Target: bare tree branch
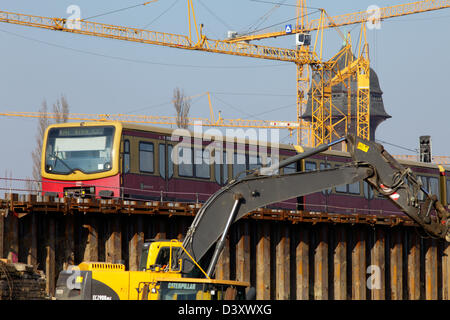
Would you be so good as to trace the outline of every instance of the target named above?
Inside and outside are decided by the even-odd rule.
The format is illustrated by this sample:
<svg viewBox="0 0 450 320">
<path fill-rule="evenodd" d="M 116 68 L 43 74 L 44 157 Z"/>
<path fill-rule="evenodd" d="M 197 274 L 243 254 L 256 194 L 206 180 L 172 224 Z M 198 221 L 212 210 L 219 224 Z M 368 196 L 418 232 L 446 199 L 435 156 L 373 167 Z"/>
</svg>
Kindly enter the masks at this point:
<svg viewBox="0 0 450 320">
<path fill-rule="evenodd" d="M 36 143 L 36 147 L 32 152 L 32 174 L 34 182 L 31 188 L 34 191 L 41 191 L 41 183 L 37 182 L 41 180 L 41 158 L 43 146 L 45 132 L 48 126 L 52 123 L 46 115 L 48 111 L 47 101 L 44 99 L 39 110 L 42 114 L 39 119 L 37 131 L 35 139 Z M 61 95 L 60 99 L 57 100 L 53 105 L 53 111 L 56 115 L 55 123 L 62 123 L 67 122 L 68 118 L 69 109 L 69 105 L 65 96 Z"/>
<path fill-rule="evenodd" d="M 189 124 L 188 125 L 188 120 L 190 108 L 191 107 L 190 102 L 185 96 L 184 91 L 183 91 L 177 87 L 177 88 L 174 89 L 173 100 L 174 107 L 176 112 L 176 122 L 178 127 L 181 128 L 187 129 Z"/>
<path fill-rule="evenodd" d="M 42 102 L 41 107 L 38 111 L 42 114 L 39 119 L 38 124 L 37 133 L 35 137 L 36 145 L 35 149 L 32 152 L 32 164 L 33 162 L 32 173 L 33 179 L 36 181 L 41 181 L 41 156 L 42 152 L 43 138 L 45 133 L 45 129 L 49 126 L 50 122 L 46 114 L 48 111 L 47 103 L 45 99 Z M 34 185 L 34 189 L 37 191 L 41 189 L 40 183 L 36 182 Z"/>
<path fill-rule="evenodd" d="M 68 118 L 69 107 L 68 104 L 66 97 L 63 95 L 61 95 L 60 99 L 57 100 L 53 105 L 53 111 L 56 115 L 55 123 L 62 123 L 67 122 Z"/>
</svg>

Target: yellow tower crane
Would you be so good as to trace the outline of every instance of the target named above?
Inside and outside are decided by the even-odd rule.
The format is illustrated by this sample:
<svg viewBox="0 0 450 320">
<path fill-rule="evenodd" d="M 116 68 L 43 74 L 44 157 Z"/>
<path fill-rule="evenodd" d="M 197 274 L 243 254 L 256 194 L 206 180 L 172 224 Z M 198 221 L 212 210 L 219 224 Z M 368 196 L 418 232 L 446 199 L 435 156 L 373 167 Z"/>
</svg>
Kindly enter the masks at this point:
<svg viewBox="0 0 450 320">
<path fill-rule="evenodd" d="M 253 128 L 276 129 L 286 129 L 292 132 L 298 128 L 298 123 L 294 121 L 274 121 L 268 120 L 236 119 L 224 119 L 219 111 L 217 116 L 215 116 L 211 100 L 211 95 L 209 91 L 199 94 L 184 98 L 184 99 L 189 100 L 207 95 L 210 115 L 210 118 L 200 117 L 188 117 L 186 124 L 190 126 L 219 127 L 236 127 Z M 132 123 L 147 124 L 166 125 L 177 126 L 177 116 L 154 116 L 144 115 L 122 114 L 100 114 L 78 113 L 69 113 L 64 115 L 68 120 L 77 121 L 118 121 Z M 9 111 L 0 111 L 0 116 L 10 117 L 37 118 L 45 117 L 49 119 L 59 119 L 62 115 L 52 112 L 31 112 Z"/>
<path fill-rule="evenodd" d="M 314 146 L 331 141 L 330 138 L 337 135 L 335 128 L 345 121 L 349 122 L 351 117 L 350 100 L 348 102 L 348 112 L 346 120 L 341 111 L 333 106 L 328 88 L 321 92 L 319 88 L 324 82 L 318 82 L 311 77 L 311 73 L 323 80 L 324 75 L 332 69 L 337 57 L 341 57 L 344 51 L 348 58 L 346 70 L 341 73 L 356 78 L 357 86 L 357 112 L 356 116 L 357 126 L 357 135 L 365 139 L 370 140 L 370 64 L 368 46 L 366 42 L 365 23 L 378 23 L 386 19 L 449 8 L 450 0 L 431 0 L 419 1 L 380 8 L 329 17 L 324 9 L 320 9 L 321 13 L 320 18 L 308 21 L 306 0 L 297 0 L 297 16 L 296 25 L 292 27 L 289 33 L 284 30 L 260 33 L 253 33 L 244 35 L 234 34 L 232 38 L 226 39 L 232 43 L 236 43 L 275 38 L 294 34 L 298 34 L 298 52 L 308 52 L 311 41 L 311 31 L 317 31 L 317 37 L 323 38 L 323 30 L 333 28 L 361 23 L 361 31 L 359 47 L 359 57 L 353 61 L 352 54 L 348 55 L 349 48 L 345 48 L 334 57 L 328 61 L 328 65 L 324 64 L 315 69 L 314 65 L 310 65 L 312 72 L 303 64 L 297 64 L 297 116 L 299 120 L 302 115 L 304 107 L 307 102 L 307 91 L 311 89 L 311 99 L 312 111 L 310 144 Z M 343 81 L 342 77 L 338 71 L 328 75 L 332 79 Z M 332 109 L 338 115 L 333 118 Z M 350 82 L 347 87 L 350 96 Z M 303 140 L 298 136 L 298 141 Z"/>
<path fill-rule="evenodd" d="M 54 18 L 0 11 L 0 22 L 8 23 L 98 37 L 144 43 L 183 49 L 289 62 L 295 63 L 297 67 L 297 126 L 297 143 L 312 146 L 327 142 L 333 137 L 335 124 L 330 119 L 330 109 L 333 108 L 327 81 L 339 75 L 339 70 L 335 70 L 336 60 L 322 61 L 323 33 L 324 29 L 359 23 L 363 24 L 372 18 L 368 12 L 360 12 L 331 17 L 326 14 L 325 10 L 321 9 L 321 17 L 317 20 L 307 21 L 306 0 L 298 0 L 298 14 L 297 25 L 290 33 L 299 33 L 304 37 L 299 37 L 300 42 L 297 50 L 250 44 L 249 41 L 288 35 L 285 31 L 255 35 L 224 40 L 215 40 L 207 38 L 202 31 L 202 25 L 197 25 L 192 0 L 187 0 L 189 16 L 189 32 L 188 36 L 113 25 L 83 20 L 71 21 L 64 18 Z M 369 110 L 370 92 L 368 84 L 370 71 L 367 45 L 363 44 L 360 57 L 356 71 L 358 83 L 358 135 L 365 139 L 369 139 Z M 427 0 L 388 7 L 380 8 L 379 19 L 383 20 L 389 18 L 442 9 L 450 7 L 450 0 Z M 304 66 L 310 66 L 312 71 L 321 75 L 316 83 L 311 83 L 312 91 L 312 98 L 314 102 L 312 127 L 300 118 L 306 101 L 306 94 L 310 76 L 309 68 Z M 313 50 L 310 49 L 311 40 L 310 31 L 318 31 Z M 196 40 L 192 34 L 193 25 L 195 29 Z"/>
<path fill-rule="evenodd" d="M 322 29 L 333 28 L 368 22 L 375 23 L 374 19 L 381 21 L 388 19 L 414 14 L 443 9 L 450 7 L 450 1 L 446 0 L 426 0 L 407 3 L 391 6 L 379 8 L 376 16 L 369 10 L 327 17 L 327 22 L 323 27 L 320 19 L 314 19 L 308 22 L 307 13 L 306 0 L 298 0 L 297 5 L 297 14 L 301 14 L 297 19 L 297 26 L 293 26 L 291 33 L 287 34 L 285 30 L 278 30 L 278 31 L 247 35 L 236 35 L 227 41 L 232 42 L 247 42 L 285 36 L 290 34 L 307 33 Z"/>
</svg>

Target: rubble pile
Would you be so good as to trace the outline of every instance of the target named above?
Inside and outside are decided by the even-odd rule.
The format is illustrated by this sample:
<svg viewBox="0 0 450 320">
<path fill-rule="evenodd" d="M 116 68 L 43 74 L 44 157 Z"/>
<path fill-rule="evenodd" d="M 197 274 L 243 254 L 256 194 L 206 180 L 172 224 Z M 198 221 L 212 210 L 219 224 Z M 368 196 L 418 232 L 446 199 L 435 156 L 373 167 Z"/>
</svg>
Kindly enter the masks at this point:
<svg viewBox="0 0 450 320">
<path fill-rule="evenodd" d="M 0 262 L 0 300 L 40 300 L 47 299 L 45 277 L 42 271 L 36 270 L 33 266 L 22 263 L 9 263 L 3 259 Z"/>
</svg>

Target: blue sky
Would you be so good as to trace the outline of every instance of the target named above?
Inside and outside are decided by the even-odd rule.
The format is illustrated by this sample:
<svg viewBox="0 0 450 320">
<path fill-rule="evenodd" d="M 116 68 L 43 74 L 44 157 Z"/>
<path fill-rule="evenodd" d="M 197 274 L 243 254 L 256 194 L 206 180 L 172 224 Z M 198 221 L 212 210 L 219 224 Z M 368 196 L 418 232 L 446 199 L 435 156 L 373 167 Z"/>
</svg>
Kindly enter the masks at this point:
<svg viewBox="0 0 450 320">
<path fill-rule="evenodd" d="M 296 117 L 296 70 L 294 64 L 281 62 L 190 51 L 58 32 L 0 23 L 1 50 L 0 111 L 37 111 L 45 98 L 50 107 L 62 93 L 68 98 L 71 112 L 82 113 L 124 113 L 154 115 L 175 115 L 170 101 L 175 87 L 182 88 L 189 97 L 210 91 L 215 112 L 221 110 L 224 118 L 291 120 Z M 450 111 L 448 100 L 450 63 L 448 57 L 450 50 L 450 9 L 385 20 L 379 30 L 368 30 L 371 64 L 379 76 L 386 111 L 393 117 L 381 124 L 377 132 L 377 139 L 409 149 L 417 149 L 419 135 L 431 135 L 434 155 L 450 156 L 448 145 Z M 225 38 L 228 30 L 244 31 L 253 26 L 265 27 L 273 26 L 281 30 L 287 22 L 296 17 L 295 0 L 287 0 L 266 20 L 259 19 L 274 7 L 274 2 L 249 0 L 194 0 L 197 22 L 205 24 L 204 33 L 210 38 Z M 160 0 L 151 4 L 91 19 L 95 21 L 126 26 L 143 27 L 152 30 L 187 35 L 188 16 L 186 0 Z M 3 155 L 0 160 L 0 178 L 7 171 L 17 178 L 31 177 L 31 152 L 35 145 L 37 119 L 0 117 L 0 146 Z M 44 0 L 39 1 L 3 0 L 0 10 L 53 17 L 68 17 L 67 8 L 74 4 L 80 6 L 82 19 L 145 2 L 109 0 L 88 1 Z M 381 7 L 403 3 L 403 1 L 309 1 L 311 18 L 318 18 L 317 7 L 324 7 L 330 16 L 364 10 L 371 4 Z M 340 48 L 342 40 L 336 31 L 326 31 L 325 36 L 325 58 L 329 57 Z M 206 95 L 192 101 L 191 116 L 209 116 L 209 110 Z M 296 47 L 293 35 L 254 43 L 290 48 Z M 351 30 L 353 39 L 358 39 L 359 25 L 340 28 L 343 33 Z M 412 154 L 407 150 L 385 145 L 392 154 Z M 280 132 L 283 142 L 289 142 L 288 132 Z"/>
</svg>

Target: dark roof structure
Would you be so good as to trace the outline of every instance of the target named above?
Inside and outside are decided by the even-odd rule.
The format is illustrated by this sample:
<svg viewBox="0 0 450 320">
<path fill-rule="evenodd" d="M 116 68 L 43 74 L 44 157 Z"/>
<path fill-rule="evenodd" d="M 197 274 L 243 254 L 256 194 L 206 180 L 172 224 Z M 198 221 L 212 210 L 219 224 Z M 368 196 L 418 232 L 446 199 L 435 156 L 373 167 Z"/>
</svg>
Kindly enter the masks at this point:
<svg viewBox="0 0 450 320">
<path fill-rule="evenodd" d="M 392 117 L 385 111 L 382 95 L 383 93 L 380 87 L 378 76 L 374 70 L 370 67 L 370 139 L 375 140 L 375 132 L 379 124 Z M 332 101 L 333 105 L 346 115 L 348 114 L 348 92 L 346 87 L 341 83 L 332 87 Z M 356 79 L 352 79 L 351 84 L 351 122 L 349 128 L 350 133 L 356 133 L 357 93 L 357 86 Z M 308 100 L 305 111 L 302 115 L 301 118 L 307 121 L 312 121 L 312 116 L 311 93 L 308 91 Z M 345 60 L 343 56 L 338 62 L 339 68 L 342 70 L 345 66 Z M 341 136 L 345 134 L 345 128 L 337 128 L 338 132 Z M 341 118 L 342 115 L 338 112 L 334 111 L 332 116 Z M 313 73 L 312 78 L 317 79 L 318 75 Z"/>
</svg>

